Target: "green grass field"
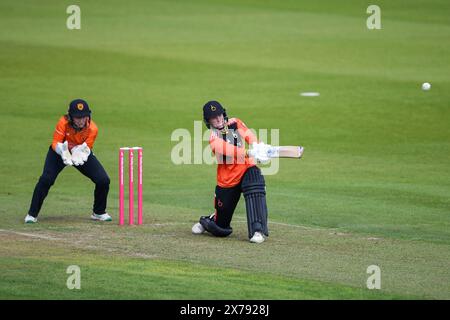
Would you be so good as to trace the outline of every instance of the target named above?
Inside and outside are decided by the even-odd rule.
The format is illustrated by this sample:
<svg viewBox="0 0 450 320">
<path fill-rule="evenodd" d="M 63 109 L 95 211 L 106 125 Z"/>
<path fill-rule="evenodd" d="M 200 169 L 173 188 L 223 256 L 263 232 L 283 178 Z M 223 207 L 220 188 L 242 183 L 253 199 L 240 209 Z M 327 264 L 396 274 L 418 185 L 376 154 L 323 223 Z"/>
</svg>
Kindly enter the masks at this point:
<svg viewBox="0 0 450 320">
<path fill-rule="evenodd" d="M 254 0 L 190 1 L 76 1 L 81 8 L 81 30 L 66 29 L 66 8 L 72 1 L 0 1 L 0 154 L 0 240 L 0 299 L 437 299 L 450 299 L 450 36 L 449 1 L 376 1 L 381 8 L 382 30 L 367 30 L 366 25 L 368 1 L 258 1 Z M 235 233 L 224 239 L 192 235 L 190 229 L 200 216 L 211 213 L 216 167 L 209 165 L 174 165 L 170 158 L 172 148 L 171 133 L 179 127 L 193 132 L 193 120 L 201 120 L 202 105 L 211 98 L 222 102 L 231 116 L 241 117 L 250 128 L 279 129 L 281 145 L 301 144 L 306 147 L 303 161 L 281 159 L 278 175 L 266 176 L 271 236 L 260 246 L 248 243 L 244 200 L 238 205 L 232 225 Z M 78 97 L 88 100 L 100 130 L 94 150 L 112 179 L 108 208 L 115 221 L 103 224 L 90 222 L 93 185 L 73 168 L 64 169 L 47 198 L 36 226 L 23 223 L 58 118 L 66 112 L 69 101 Z M 122 145 L 144 146 L 144 226 L 118 228 L 117 151 Z M 381 268 L 382 290 L 367 290 L 367 267 L 374 264 Z M 67 290 L 67 266 L 78 265 L 81 269 L 81 290 Z M 313 98 L 298 95 L 303 91 L 319 91 L 321 96 Z M 427 92 L 421 90 L 422 82 L 431 82 L 432 88 Z"/>
</svg>

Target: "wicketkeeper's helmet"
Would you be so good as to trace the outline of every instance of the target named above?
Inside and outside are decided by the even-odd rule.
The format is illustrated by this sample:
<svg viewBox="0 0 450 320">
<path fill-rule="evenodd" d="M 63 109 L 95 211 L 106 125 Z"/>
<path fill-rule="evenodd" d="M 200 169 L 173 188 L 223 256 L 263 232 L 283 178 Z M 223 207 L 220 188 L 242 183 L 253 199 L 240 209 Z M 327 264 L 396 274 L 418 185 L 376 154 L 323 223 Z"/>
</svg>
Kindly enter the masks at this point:
<svg viewBox="0 0 450 320">
<path fill-rule="evenodd" d="M 86 101 L 82 99 L 76 99 L 72 101 L 71 102 L 69 106 L 68 112 L 68 116 L 71 121 L 74 117 L 79 117 L 79 118 L 91 115 L 91 111 Z"/>
<path fill-rule="evenodd" d="M 80 130 L 83 128 L 78 128 L 73 122 L 73 117 L 79 118 L 87 116 L 91 119 L 91 111 L 86 101 L 82 99 L 76 99 L 72 101 L 71 100 L 67 114 L 67 118 L 71 126 L 76 130 Z"/>
</svg>

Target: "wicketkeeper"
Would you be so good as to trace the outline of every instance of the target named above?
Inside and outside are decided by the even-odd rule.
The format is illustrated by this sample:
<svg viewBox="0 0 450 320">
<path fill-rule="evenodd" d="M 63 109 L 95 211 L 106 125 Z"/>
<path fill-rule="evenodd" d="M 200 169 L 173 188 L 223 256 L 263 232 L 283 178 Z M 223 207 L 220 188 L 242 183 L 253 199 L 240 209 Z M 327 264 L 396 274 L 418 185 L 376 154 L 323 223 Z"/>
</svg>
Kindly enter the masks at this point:
<svg viewBox="0 0 450 320">
<path fill-rule="evenodd" d="M 211 129 L 209 144 L 218 161 L 217 176 L 217 183 L 214 200 L 215 212 L 209 216 L 202 216 L 199 221 L 192 228 L 193 234 L 200 234 L 206 231 L 217 237 L 226 237 L 232 233 L 231 221 L 242 192 L 245 197 L 248 227 L 248 235 L 250 242 L 260 243 L 265 240 L 264 236 L 269 236 L 267 221 L 268 214 L 266 199 L 265 181 L 260 169 L 256 166 L 256 162 L 268 162 L 272 146 L 259 143 L 253 132 L 238 118 L 228 118 L 225 110 L 218 101 L 208 101 L 203 108 L 203 118 L 207 128 Z M 246 149 L 245 144 L 253 145 L 253 149 Z"/>
<path fill-rule="evenodd" d="M 109 190 L 110 180 L 105 170 L 99 161 L 92 152 L 93 146 L 99 129 L 91 118 L 91 112 L 86 101 L 80 99 L 76 99 L 71 102 L 69 106 L 68 113 L 60 118 L 56 126 L 53 136 L 53 141 L 48 151 L 45 162 L 43 172 L 35 187 L 30 207 L 27 215 L 25 218 L 25 223 L 33 223 L 37 222 L 37 217 L 50 188 L 54 183 L 59 173 L 67 166 L 73 166 L 80 172 L 91 180 L 95 185 L 93 212 L 90 219 L 104 221 L 111 221 L 110 215 L 106 212 L 107 198 Z"/>
</svg>

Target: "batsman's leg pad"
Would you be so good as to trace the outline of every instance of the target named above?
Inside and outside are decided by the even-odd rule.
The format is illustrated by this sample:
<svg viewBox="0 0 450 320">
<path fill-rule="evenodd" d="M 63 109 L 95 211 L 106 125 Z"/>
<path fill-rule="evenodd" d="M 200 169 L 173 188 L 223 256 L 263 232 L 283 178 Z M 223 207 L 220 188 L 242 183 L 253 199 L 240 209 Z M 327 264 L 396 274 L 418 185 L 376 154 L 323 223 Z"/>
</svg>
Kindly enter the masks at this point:
<svg viewBox="0 0 450 320">
<path fill-rule="evenodd" d="M 255 167 L 251 167 L 246 172 L 242 181 L 242 190 L 244 195 L 246 206 L 248 229 L 248 235 L 250 239 L 257 231 L 261 232 L 267 236 L 269 235 L 267 222 L 268 218 L 268 213 L 266 201 L 265 181 L 259 168 Z"/>
<path fill-rule="evenodd" d="M 202 216 L 199 221 L 200 223 L 205 229 L 207 231 L 213 235 L 217 237 L 225 237 L 229 236 L 232 232 L 232 228 L 231 227 L 227 228 L 223 228 L 218 226 L 213 219 L 212 219 L 208 216 Z"/>
</svg>

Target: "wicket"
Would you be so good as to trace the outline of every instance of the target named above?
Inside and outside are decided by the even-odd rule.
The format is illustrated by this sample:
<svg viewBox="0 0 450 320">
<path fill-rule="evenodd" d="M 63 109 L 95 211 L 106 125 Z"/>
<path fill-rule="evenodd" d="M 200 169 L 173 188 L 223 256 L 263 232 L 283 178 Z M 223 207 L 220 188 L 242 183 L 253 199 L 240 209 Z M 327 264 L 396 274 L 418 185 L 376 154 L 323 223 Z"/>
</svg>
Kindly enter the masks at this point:
<svg viewBox="0 0 450 320">
<path fill-rule="evenodd" d="M 142 157 L 143 147 L 123 147 L 119 149 L 119 225 L 124 225 L 124 172 L 123 168 L 124 164 L 124 152 L 128 150 L 129 173 L 129 222 L 128 220 L 129 225 L 134 225 L 134 181 L 133 177 L 134 157 L 134 150 L 138 150 L 138 225 L 141 225 L 143 221 L 142 212 L 142 181 L 143 183 L 142 175 Z"/>
</svg>

